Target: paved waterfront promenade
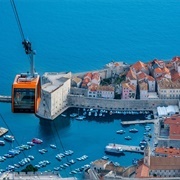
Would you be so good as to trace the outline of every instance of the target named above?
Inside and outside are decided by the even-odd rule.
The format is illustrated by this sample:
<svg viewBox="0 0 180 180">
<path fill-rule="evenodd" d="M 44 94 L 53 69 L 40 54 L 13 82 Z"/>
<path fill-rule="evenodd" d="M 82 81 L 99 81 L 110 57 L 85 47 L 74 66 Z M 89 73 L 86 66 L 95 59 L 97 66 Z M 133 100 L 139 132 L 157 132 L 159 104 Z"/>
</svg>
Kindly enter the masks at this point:
<svg viewBox="0 0 180 180">
<path fill-rule="evenodd" d="M 6 172 L 2 174 L 0 174 L 0 179 L 7 180 L 34 180 L 32 179 L 41 180 L 77 180 L 77 178 L 73 177 L 62 178 L 59 173 L 53 172 L 35 172 L 37 173 L 30 172 L 26 173 L 28 174 L 21 172 L 20 173 L 14 172 Z"/>
<path fill-rule="evenodd" d="M 137 124 L 150 123 L 156 123 L 154 122 L 158 120 L 155 119 L 150 119 L 152 120 L 142 120 L 128 121 L 122 121 L 121 124 L 124 125 Z"/>
</svg>

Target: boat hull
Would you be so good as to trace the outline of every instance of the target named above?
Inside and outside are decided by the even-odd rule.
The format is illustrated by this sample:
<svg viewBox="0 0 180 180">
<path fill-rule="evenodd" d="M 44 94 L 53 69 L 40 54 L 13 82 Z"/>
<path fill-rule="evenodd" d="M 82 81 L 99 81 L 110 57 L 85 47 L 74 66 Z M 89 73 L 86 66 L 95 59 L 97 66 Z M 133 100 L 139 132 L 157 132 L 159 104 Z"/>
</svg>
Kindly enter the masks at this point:
<svg viewBox="0 0 180 180">
<path fill-rule="evenodd" d="M 105 147 L 105 152 L 106 154 L 115 155 L 117 156 L 124 155 L 124 150 L 122 148 L 115 144 L 110 144 Z"/>
</svg>

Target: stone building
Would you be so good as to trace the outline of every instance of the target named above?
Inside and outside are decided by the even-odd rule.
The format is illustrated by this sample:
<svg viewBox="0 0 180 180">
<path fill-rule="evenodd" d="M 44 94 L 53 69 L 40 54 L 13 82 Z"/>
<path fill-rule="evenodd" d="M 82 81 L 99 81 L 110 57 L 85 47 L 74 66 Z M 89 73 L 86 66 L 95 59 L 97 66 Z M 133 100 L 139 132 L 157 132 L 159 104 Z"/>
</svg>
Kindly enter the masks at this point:
<svg viewBox="0 0 180 180">
<path fill-rule="evenodd" d="M 70 92 L 71 84 L 71 73 L 69 72 L 67 73 L 45 73 L 42 77 L 41 103 L 37 113 L 38 116 L 49 119 L 54 119 L 52 118 L 58 116 L 60 111 L 67 107 L 67 96 Z"/>
<path fill-rule="evenodd" d="M 139 89 L 140 95 L 140 99 L 148 99 L 148 84 L 146 82 L 142 81 L 140 82 L 139 83 Z"/>
<path fill-rule="evenodd" d="M 163 80 L 158 82 L 157 85 L 157 91 L 160 99 L 179 99 L 180 97 L 180 83 L 171 82 L 173 81 L 171 80 L 166 78 L 164 79 Z"/>
<path fill-rule="evenodd" d="M 139 164 L 136 169 L 136 178 L 153 178 L 160 177 L 158 178 L 173 177 L 179 177 L 180 175 L 179 166 L 180 168 L 180 158 L 174 157 L 163 157 L 151 156 L 149 147 L 147 146 L 144 151 L 144 162 Z"/>
<path fill-rule="evenodd" d="M 131 84 L 130 83 L 130 82 L 125 81 L 121 83 L 122 87 L 122 94 L 121 98 L 124 99 L 133 99 L 131 100 L 136 99 L 136 86 Z"/>
</svg>

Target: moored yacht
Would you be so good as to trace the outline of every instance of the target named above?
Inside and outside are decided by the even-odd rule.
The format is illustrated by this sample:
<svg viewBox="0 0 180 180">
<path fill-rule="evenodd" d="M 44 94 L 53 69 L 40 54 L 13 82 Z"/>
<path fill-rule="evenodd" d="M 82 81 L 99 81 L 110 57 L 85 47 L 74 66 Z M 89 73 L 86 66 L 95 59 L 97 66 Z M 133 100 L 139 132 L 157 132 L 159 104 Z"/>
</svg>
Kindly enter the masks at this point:
<svg viewBox="0 0 180 180">
<path fill-rule="evenodd" d="M 50 146 L 52 149 L 56 149 L 56 145 L 52 144 L 50 144 Z"/>
<path fill-rule="evenodd" d="M 11 135 L 5 135 L 3 136 L 5 140 L 12 142 L 16 139 L 13 138 L 15 137 Z"/>
<path fill-rule="evenodd" d="M 0 144 L 1 146 L 5 145 L 5 141 L 1 140 L 0 139 Z"/>
<path fill-rule="evenodd" d="M 122 134 L 126 132 L 123 130 L 119 130 L 115 132 L 118 134 Z"/>
<path fill-rule="evenodd" d="M 86 116 L 80 116 L 76 117 L 76 120 L 82 121 L 85 117 Z"/>
<path fill-rule="evenodd" d="M 120 146 L 116 144 L 111 143 L 109 144 L 105 147 L 105 153 L 109 154 L 120 155 L 124 154 L 124 151 L 121 146 Z"/>
<path fill-rule="evenodd" d="M 78 116 L 78 114 L 77 113 L 74 113 L 70 114 L 70 117 L 74 117 L 73 118 Z"/>
<path fill-rule="evenodd" d="M 125 138 L 126 140 L 130 140 L 133 139 L 129 136 L 126 136 Z"/>
<path fill-rule="evenodd" d="M 138 132 L 138 129 L 132 128 L 134 129 L 130 129 L 129 132 L 134 132 L 132 133 Z"/>
</svg>

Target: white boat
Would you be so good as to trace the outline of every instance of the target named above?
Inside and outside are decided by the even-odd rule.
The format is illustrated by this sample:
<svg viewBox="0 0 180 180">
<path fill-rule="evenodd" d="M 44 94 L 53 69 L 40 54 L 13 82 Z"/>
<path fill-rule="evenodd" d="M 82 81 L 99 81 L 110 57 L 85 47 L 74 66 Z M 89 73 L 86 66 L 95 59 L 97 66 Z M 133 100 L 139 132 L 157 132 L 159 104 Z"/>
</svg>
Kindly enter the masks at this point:
<svg viewBox="0 0 180 180">
<path fill-rule="evenodd" d="M 72 164 L 76 163 L 75 162 L 72 158 L 69 162 Z"/>
<path fill-rule="evenodd" d="M 56 145 L 52 144 L 50 144 L 50 147 L 54 149 L 56 149 Z"/>
<path fill-rule="evenodd" d="M 104 160 L 108 160 L 110 158 L 106 156 L 103 156 L 102 159 Z"/>
<path fill-rule="evenodd" d="M 77 118 L 76 116 L 76 120 L 79 120 L 81 121 L 86 117 L 82 116 L 78 116 Z"/>
<path fill-rule="evenodd" d="M 151 116 L 151 114 L 147 115 L 145 115 L 145 118 L 149 120 L 152 119 Z"/>
<path fill-rule="evenodd" d="M 1 146 L 5 145 L 5 141 L 1 140 L 0 139 L 0 144 Z"/>
<path fill-rule="evenodd" d="M 12 142 L 16 139 L 13 138 L 15 137 L 11 135 L 5 135 L 3 136 L 5 140 Z"/>
<path fill-rule="evenodd" d="M 77 113 L 74 113 L 70 114 L 70 117 L 74 117 L 73 118 L 78 116 L 78 114 Z"/>
<path fill-rule="evenodd" d="M 126 136 L 125 138 L 126 140 L 130 140 L 133 139 L 129 136 Z"/>
<path fill-rule="evenodd" d="M 119 130 L 115 132 L 118 134 L 122 134 L 126 132 L 123 130 Z"/>
<path fill-rule="evenodd" d="M 123 151 L 122 147 L 117 144 L 109 143 L 111 144 L 108 144 L 105 148 L 105 153 L 109 154 L 120 155 L 124 154 L 124 149 Z"/>
<path fill-rule="evenodd" d="M 33 146 L 36 145 L 32 142 L 27 142 L 27 145 Z"/>
<path fill-rule="evenodd" d="M 28 158 L 32 160 L 34 160 L 34 156 L 33 155 L 29 155 Z"/>
<path fill-rule="evenodd" d="M 130 129 L 129 132 L 133 132 L 134 133 L 138 132 L 138 129 L 132 128 L 134 129 Z"/>
<path fill-rule="evenodd" d="M 68 115 L 64 114 L 61 114 L 62 117 L 66 117 Z"/>
</svg>

